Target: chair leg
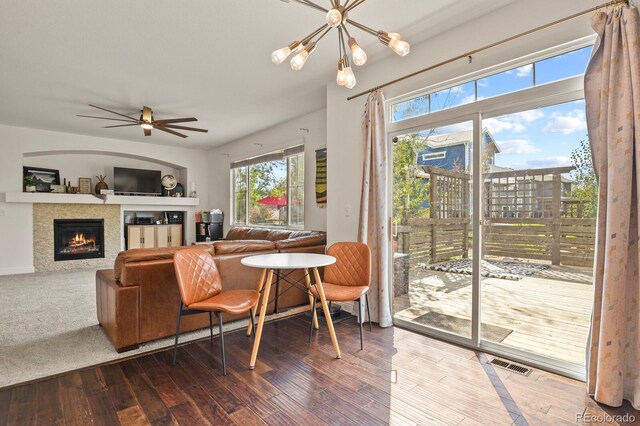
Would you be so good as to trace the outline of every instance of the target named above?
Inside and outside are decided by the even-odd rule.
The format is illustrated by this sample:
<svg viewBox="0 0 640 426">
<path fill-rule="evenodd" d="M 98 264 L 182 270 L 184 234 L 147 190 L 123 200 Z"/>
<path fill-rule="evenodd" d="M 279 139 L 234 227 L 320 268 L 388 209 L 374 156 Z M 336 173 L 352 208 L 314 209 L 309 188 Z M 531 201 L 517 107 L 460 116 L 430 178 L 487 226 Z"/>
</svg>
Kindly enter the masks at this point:
<svg viewBox="0 0 640 426">
<path fill-rule="evenodd" d="M 209 312 L 210 328 L 210 339 L 212 345 L 213 343 L 213 316 L 212 312 Z"/>
<path fill-rule="evenodd" d="M 255 338 L 255 329 L 256 331 L 255 316 L 252 308 L 249 310 L 250 314 L 250 319 L 252 326 L 252 333 L 254 340 Z"/>
<path fill-rule="evenodd" d="M 177 353 L 178 339 L 179 337 L 181 320 L 182 310 L 182 300 L 180 300 L 177 320 L 176 327 L 176 332 L 174 345 L 173 362 L 174 367 L 176 363 Z"/>
<path fill-rule="evenodd" d="M 363 350 L 363 317 L 361 309 L 361 298 L 357 298 L 358 308 L 358 319 L 360 336 L 360 340 L 361 350 Z"/>
<path fill-rule="evenodd" d="M 218 321 L 220 338 L 221 355 L 222 363 L 222 367 L 223 375 L 225 376 L 227 375 L 226 364 L 225 352 L 224 345 L 223 322 L 222 321 L 222 312 L 217 312 Z"/>
<path fill-rule="evenodd" d="M 313 299 L 311 306 L 312 306 L 311 311 L 310 329 L 309 336 L 309 343 L 311 343 L 311 338 L 312 340 L 314 322 L 313 320 L 315 315 L 316 315 L 315 311 L 316 307 L 316 299 L 314 296 Z"/>
<path fill-rule="evenodd" d="M 367 314 L 369 324 L 369 328 L 371 332 L 372 330 L 372 326 L 370 312 L 369 306 L 368 291 L 365 295 L 366 304 Z"/>
</svg>

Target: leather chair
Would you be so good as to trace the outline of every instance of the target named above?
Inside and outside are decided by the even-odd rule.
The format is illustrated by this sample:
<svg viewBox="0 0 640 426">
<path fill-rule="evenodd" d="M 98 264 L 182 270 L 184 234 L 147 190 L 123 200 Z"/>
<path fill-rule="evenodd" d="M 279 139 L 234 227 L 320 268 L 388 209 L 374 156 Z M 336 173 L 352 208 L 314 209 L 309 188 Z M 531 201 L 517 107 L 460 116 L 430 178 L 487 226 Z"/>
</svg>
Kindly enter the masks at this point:
<svg viewBox="0 0 640 426">
<path fill-rule="evenodd" d="M 369 327 L 371 331 L 371 321 L 369 307 L 368 294 L 371 278 L 371 253 L 369 248 L 366 244 L 355 242 L 342 242 L 334 244 L 327 249 L 327 254 L 336 258 L 336 263 L 325 267 L 324 272 L 323 287 L 327 301 L 345 302 L 358 301 L 358 320 L 360 327 L 360 339 L 361 349 L 363 349 L 363 322 L 361 318 L 361 297 L 365 296 Z M 310 341 L 313 331 L 313 325 L 315 321 L 316 312 L 315 305 L 319 295 L 315 286 L 310 286 L 310 293 L 313 298 L 312 309 L 312 317 L 310 335 Z"/>
<path fill-rule="evenodd" d="M 183 315 L 187 315 L 208 312 L 211 338 L 213 343 L 213 312 L 217 315 L 219 329 L 222 366 L 223 373 L 226 377 L 226 361 L 224 347 L 224 341 L 222 313 L 238 314 L 250 312 L 250 321 L 255 324 L 253 308 L 258 304 L 259 294 L 256 290 L 235 290 L 223 291 L 221 277 L 213 258 L 209 253 L 198 248 L 179 250 L 174 255 L 174 267 L 181 297 L 177 319 L 173 359 L 173 366 L 176 362 L 178 340 L 180 332 L 180 323 Z"/>
</svg>

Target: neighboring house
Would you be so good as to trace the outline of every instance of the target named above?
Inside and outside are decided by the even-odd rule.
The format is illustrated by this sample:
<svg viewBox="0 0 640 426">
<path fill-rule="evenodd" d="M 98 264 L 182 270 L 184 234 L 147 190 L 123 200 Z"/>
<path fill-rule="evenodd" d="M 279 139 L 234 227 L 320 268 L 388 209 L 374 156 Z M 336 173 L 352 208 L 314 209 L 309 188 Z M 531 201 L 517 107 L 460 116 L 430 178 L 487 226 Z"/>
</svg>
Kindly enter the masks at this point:
<svg viewBox="0 0 640 426">
<path fill-rule="evenodd" d="M 440 135 L 435 135 L 427 137 L 427 147 L 418 153 L 417 158 L 417 166 L 432 166 L 442 168 L 446 170 L 470 171 L 471 167 L 472 153 L 472 130 L 468 130 Z M 495 164 L 495 155 L 500 152 L 499 147 L 490 132 L 485 127 L 482 134 L 484 146 L 484 157 L 486 162 L 490 165 Z"/>
<path fill-rule="evenodd" d="M 550 217 L 553 189 L 553 175 L 549 173 L 551 169 L 530 169 L 527 178 L 516 178 L 512 173 L 514 169 L 496 165 L 496 154 L 501 152 L 499 146 L 489 131 L 485 127 L 482 134 L 484 147 L 483 160 L 486 164 L 482 171 L 492 177 L 485 177 L 484 197 L 485 213 L 489 217 L 513 218 L 518 217 Z M 451 171 L 471 173 L 472 149 L 472 130 L 429 136 L 427 140 L 427 147 L 417 154 L 416 163 L 418 167 L 425 166 L 436 167 Z M 563 215 L 572 215 L 569 211 L 576 202 L 571 197 L 573 181 L 561 175 L 561 208 Z M 422 173 L 426 185 L 429 181 L 429 173 Z M 430 203 L 426 199 L 422 206 L 427 209 Z M 472 193 L 471 188 L 468 193 Z"/>
</svg>

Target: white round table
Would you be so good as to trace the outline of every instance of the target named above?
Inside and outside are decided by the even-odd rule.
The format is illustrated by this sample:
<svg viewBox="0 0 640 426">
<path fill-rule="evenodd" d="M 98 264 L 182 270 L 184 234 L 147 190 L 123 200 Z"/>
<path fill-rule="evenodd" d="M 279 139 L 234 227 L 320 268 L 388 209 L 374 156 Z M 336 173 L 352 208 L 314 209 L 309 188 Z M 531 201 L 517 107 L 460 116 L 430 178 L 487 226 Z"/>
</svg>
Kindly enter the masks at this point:
<svg viewBox="0 0 640 426">
<path fill-rule="evenodd" d="M 275 270 L 284 270 L 301 269 L 305 270 L 305 281 L 308 293 L 311 285 L 315 286 L 319 295 L 327 324 L 337 358 L 342 358 L 328 307 L 321 279 L 317 268 L 330 265 L 336 262 L 335 258 L 327 255 L 308 253 L 277 253 L 251 256 L 241 259 L 242 264 L 248 267 L 263 269 L 258 284 L 258 290 L 261 294 L 262 299 L 261 306 L 249 368 L 254 370 L 268 304 L 271 287 Z M 313 322 L 316 329 L 318 328 L 318 323 L 314 308 Z M 315 284 L 311 284 L 309 269 L 314 273 Z M 247 333 L 251 333 L 254 324 L 250 324 Z M 313 302 L 313 296 L 309 293 L 310 306 Z"/>
</svg>

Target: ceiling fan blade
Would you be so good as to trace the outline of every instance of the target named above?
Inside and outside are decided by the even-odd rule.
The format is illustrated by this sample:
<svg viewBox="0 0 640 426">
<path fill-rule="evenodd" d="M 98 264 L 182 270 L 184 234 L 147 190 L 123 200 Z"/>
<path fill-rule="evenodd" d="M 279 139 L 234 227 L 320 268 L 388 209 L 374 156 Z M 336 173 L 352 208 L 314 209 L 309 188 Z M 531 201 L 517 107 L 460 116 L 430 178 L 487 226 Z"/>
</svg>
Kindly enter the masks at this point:
<svg viewBox="0 0 640 426">
<path fill-rule="evenodd" d="M 159 130 L 175 135 L 183 138 L 187 138 L 188 136 L 178 132 L 173 131 L 173 130 L 157 126 L 159 127 L 153 127 L 158 130 Z"/>
<path fill-rule="evenodd" d="M 78 117 L 88 118 L 99 119 L 115 121 L 128 122 L 133 122 L 132 120 L 128 120 L 112 118 L 102 117 L 91 116 L 83 115 L 75 115 Z"/>
<path fill-rule="evenodd" d="M 118 125 L 108 126 L 103 127 L 105 128 L 112 128 L 123 127 L 136 126 L 140 124 L 138 123 L 135 123 L 131 124 Z"/>
<path fill-rule="evenodd" d="M 157 127 L 162 127 L 174 129 L 185 130 L 201 132 L 207 133 L 209 131 L 206 129 L 196 128 L 177 125 L 165 124 L 158 124 Z"/>
<path fill-rule="evenodd" d="M 143 129 L 144 131 L 144 135 L 147 136 L 151 136 L 151 129 Z"/>
<path fill-rule="evenodd" d="M 117 112 L 109 110 L 105 108 L 101 107 L 91 104 L 88 105 L 90 106 L 107 112 L 121 116 L 127 118 L 131 120 L 138 121 L 138 120 L 134 118 Z"/>
<path fill-rule="evenodd" d="M 156 120 L 155 123 L 159 123 L 164 124 L 174 123 L 189 122 L 198 121 L 197 118 L 193 117 L 188 117 L 190 118 L 178 118 L 174 119 Z"/>
</svg>

